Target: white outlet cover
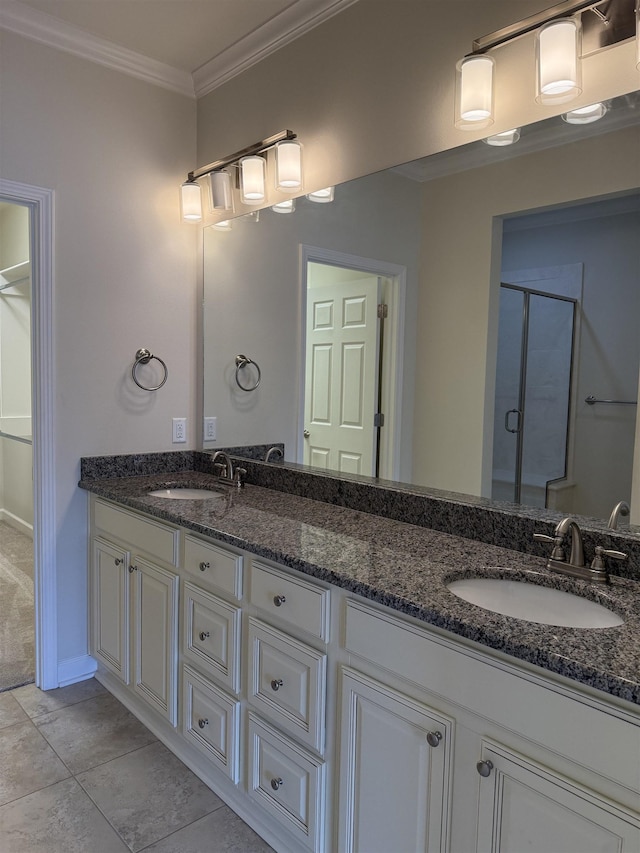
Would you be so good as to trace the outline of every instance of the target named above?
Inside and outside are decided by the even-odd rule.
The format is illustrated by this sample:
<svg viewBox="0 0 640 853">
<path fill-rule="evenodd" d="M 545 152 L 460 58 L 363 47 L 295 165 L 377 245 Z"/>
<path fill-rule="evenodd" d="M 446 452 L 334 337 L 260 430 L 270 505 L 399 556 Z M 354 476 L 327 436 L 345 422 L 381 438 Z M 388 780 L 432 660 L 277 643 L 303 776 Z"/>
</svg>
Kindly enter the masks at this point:
<svg viewBox="0 0 640 853">
<path fill-rule="evenodd" d="M 186 428 L 187 418 L 172 418 L 172 443 L 186 443 Z"/>
<path fill-rule="evenodd" d="M 217 417 L 204 417 L 204 427 L 203 431 L 204 437 L 204 441 L 216 441 L 217 425 Z"/>
</svg>

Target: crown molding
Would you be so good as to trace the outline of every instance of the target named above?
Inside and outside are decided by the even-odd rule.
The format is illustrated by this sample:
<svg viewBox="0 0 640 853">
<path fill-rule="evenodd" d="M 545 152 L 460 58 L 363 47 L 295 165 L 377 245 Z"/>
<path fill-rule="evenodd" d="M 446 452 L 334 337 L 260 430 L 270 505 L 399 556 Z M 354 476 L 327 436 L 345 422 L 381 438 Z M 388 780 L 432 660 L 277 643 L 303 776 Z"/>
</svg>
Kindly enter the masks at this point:
<svg viewBox="0 0 640 853">
<path fill-rule="evenodd" d="M 354 4 L 357 0 L 298 0 L 248 35 L 193 72 L 193 80 L 196 97 L 202 97 L 230 80 L 325 21 Z"/>
<path fill-rule="evenodd" d="M 46 45 L 75 55 L 172 91 L 195 98 L 192 75 L 190 73 L 153 59 L 96 36 L 47 14 L 13 0 L 0 4 L 0 27 Z"/>
</svg>

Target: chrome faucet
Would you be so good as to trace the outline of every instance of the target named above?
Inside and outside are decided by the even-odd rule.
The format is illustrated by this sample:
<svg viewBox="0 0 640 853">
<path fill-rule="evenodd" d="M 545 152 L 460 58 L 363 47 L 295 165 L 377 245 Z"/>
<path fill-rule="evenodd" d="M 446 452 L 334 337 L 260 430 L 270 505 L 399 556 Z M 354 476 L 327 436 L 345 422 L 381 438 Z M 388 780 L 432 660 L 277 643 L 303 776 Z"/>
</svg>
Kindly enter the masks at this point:
<svg viewBox="0 0 640 853">
<path fill-rule="evenodd" d="M 620 551 L 608 550 L 600 546 L 596 546 L 595 555 L 590 567 L 585 564 L 584 550 L 581 530 L 576 520 L 571 517 L 565 517 L 556 526 L 553 537 L 543 534 L 534 534 L 534 540 L 553 543 L 553 550 L 547 561 L 547 568 L 551 571 L 577 578 L 602 583 L 609 583 L 609 574 L 603 558 L 607 556 L 617 560 L 623 560 L 627 558 L 626 554 Z M 568 562 L 564 546 L 564 538 L 570 532 L 571 534 L 571 549 Z"/>
<path fill-rule="evenodd" d="M 630 505 L 625 501 L 619 501 L 613 509 L 609 518 L 608 524 L 608 528 L 612 530 L 617 530 L 619 518 L 620 516 L 627 517 L 630 513 Z"/>
<path fill-rule="evenodd" d="M 219 480 L 223 483 L 241 488 L 244 486 L 243 476 L 247 473 L 245 468 L 239 467 L 234 468 L 233 463 L 231 459 L 226 452 L 219 450 L 213 455 L 212 462 L 214 467 L 220 469 Z"/>
<path fill-rule="evenodd" d="M 272 461 L 272 457 L 274 456 L 279 459 L 283 459 L 284 457 L 283 451 L 280 447 L 276 446 L 272 446 L 266 452 L 264 461 L 268 462 Z"/>
</svg>

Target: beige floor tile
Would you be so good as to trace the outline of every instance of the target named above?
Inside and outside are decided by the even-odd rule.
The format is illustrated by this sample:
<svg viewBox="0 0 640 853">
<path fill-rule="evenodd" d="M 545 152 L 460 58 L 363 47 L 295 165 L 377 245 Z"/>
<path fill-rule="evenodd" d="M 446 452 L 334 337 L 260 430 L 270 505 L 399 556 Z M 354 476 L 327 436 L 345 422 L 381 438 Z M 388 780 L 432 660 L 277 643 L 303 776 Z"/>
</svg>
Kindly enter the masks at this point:
<svg viewBox="0 0 640 853">
<path fill-rule="evenodd" d="M 4 804 L 33 792 L 39 789 L 69 777 L 69 771 L 35 727 L 31 721 L 27 721 L 9 726 L 0 730 L 0 804 Z"/>
<path fill-rule="evenodd" d="M 0 849 L 5 853 L 129 853 L 129 849 L 109 824 L 75 780 L 69 779 L 33 793 L 0 808 Z"/>
<path fill-rule="evenodd" d="M 222 806 L 222 801 L 161 743 L 157 742 L 78 775 L 78 781 L 133 851 L 137 851 Z"/>
<path fill-rule="evenodd" d="M 226 805 L 211 814 L 193 823 L 145 849 L 143 853 L 216 853 L 269 853 L 273 849 L 265 842 Z"/>
<path fill-rule="evenodd" d="M 154 742 L 156 738 L 112 695 L 106 692 L 101 695 L 35 718 L 33 722 L 74 775 Z"/>
<path fill-rule="evenodd" d="M 11 692 L 0 693 L 0 729 L 1 729 L 19 722 L 25 722 L 28 718 L 26 714 Z"/>
<path fill-rule="evenodd" d="M 51 712 L 106 693 L 105 688 L 96 680 L 92 678 L 69 686 L 48 691 L 42 691 L 33 684 L 18 688 L 12 691 L 12 695 L 20 704 L 28 715 L 32 718 Z"/>
</svg>

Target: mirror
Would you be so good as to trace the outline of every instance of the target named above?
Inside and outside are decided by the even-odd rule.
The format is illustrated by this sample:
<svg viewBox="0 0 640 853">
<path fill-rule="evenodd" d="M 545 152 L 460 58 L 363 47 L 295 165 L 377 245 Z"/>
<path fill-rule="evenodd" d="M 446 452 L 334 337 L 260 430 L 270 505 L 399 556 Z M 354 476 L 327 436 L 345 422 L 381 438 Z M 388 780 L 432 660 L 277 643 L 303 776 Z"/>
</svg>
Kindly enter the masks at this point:
<svg viewBox="0 0 640 853">
<path fill-rule="evenodd" d="M 630 501 L 638 385 L 638 336 L 640 261 L 636 247 L 640 223 L 639 99 L 637 93 L 614 100 L 605 118 L 595 125 L 570 126 L 557 117 L 522 129 L 520 142 L 509 148 L 494 148 L 478 142 L 338 186 L 332 204 L 315 204 L 301 197 L 292 215 L 267 210 L 234 220 L 230 231 L 204 230 L 204 415 L 217 418 L 216 442 L 205 442 L 204 448 L 284 442 L 286 462 L 303 462 L 310 414 L 304 407 L 307 293 L 315 266 L 345 270 L 345 279 L 376 278 L 386 293 L 390 316 L 385 321 L 383 360 L 372 374 L 385 416 L 378 447 L 361 462 L 351 453 L 347 464 L 328 462 L 329 467 L 465 494 L 505 499 L 506 460 L 515 453 L 498 449 L 497 435 L 517 428 L 520 408 L 495 387 L 505 368 L 498 362 L 502 289 L 571 305 L 572 323 L 540 314 L 538 330 L 529 332 L 538 379 L 529 381 L 526 411 L 544 428 L 549 423 L 551 377 L 558 372 L 551 345 L 559 336 L 560 323 L 572 329 L 570 346 L 564 346 L 564 408 L 565 428 L 543 432 L 539 442 L 543 454 L 555 448 L 551 475 L 534 467 L 521 489 L 521 502 L 602 518 L 622 499 Z M 236 384 L 236 356 L 241 353 L 256 363 L 242 369 L 242 384 L 251 385 L 256 364 L 262 373 L 259 387 L 248 393 Z M 624 405 L 584 402 L 588 398 L 625 401 Z M 321 453 L 306 456 L 325 465 Z M 558 478 L 558 464 L 563 465 L 567 476 Z M 339 404 L 355 402 L 351 393 Z"/>
</svg>

